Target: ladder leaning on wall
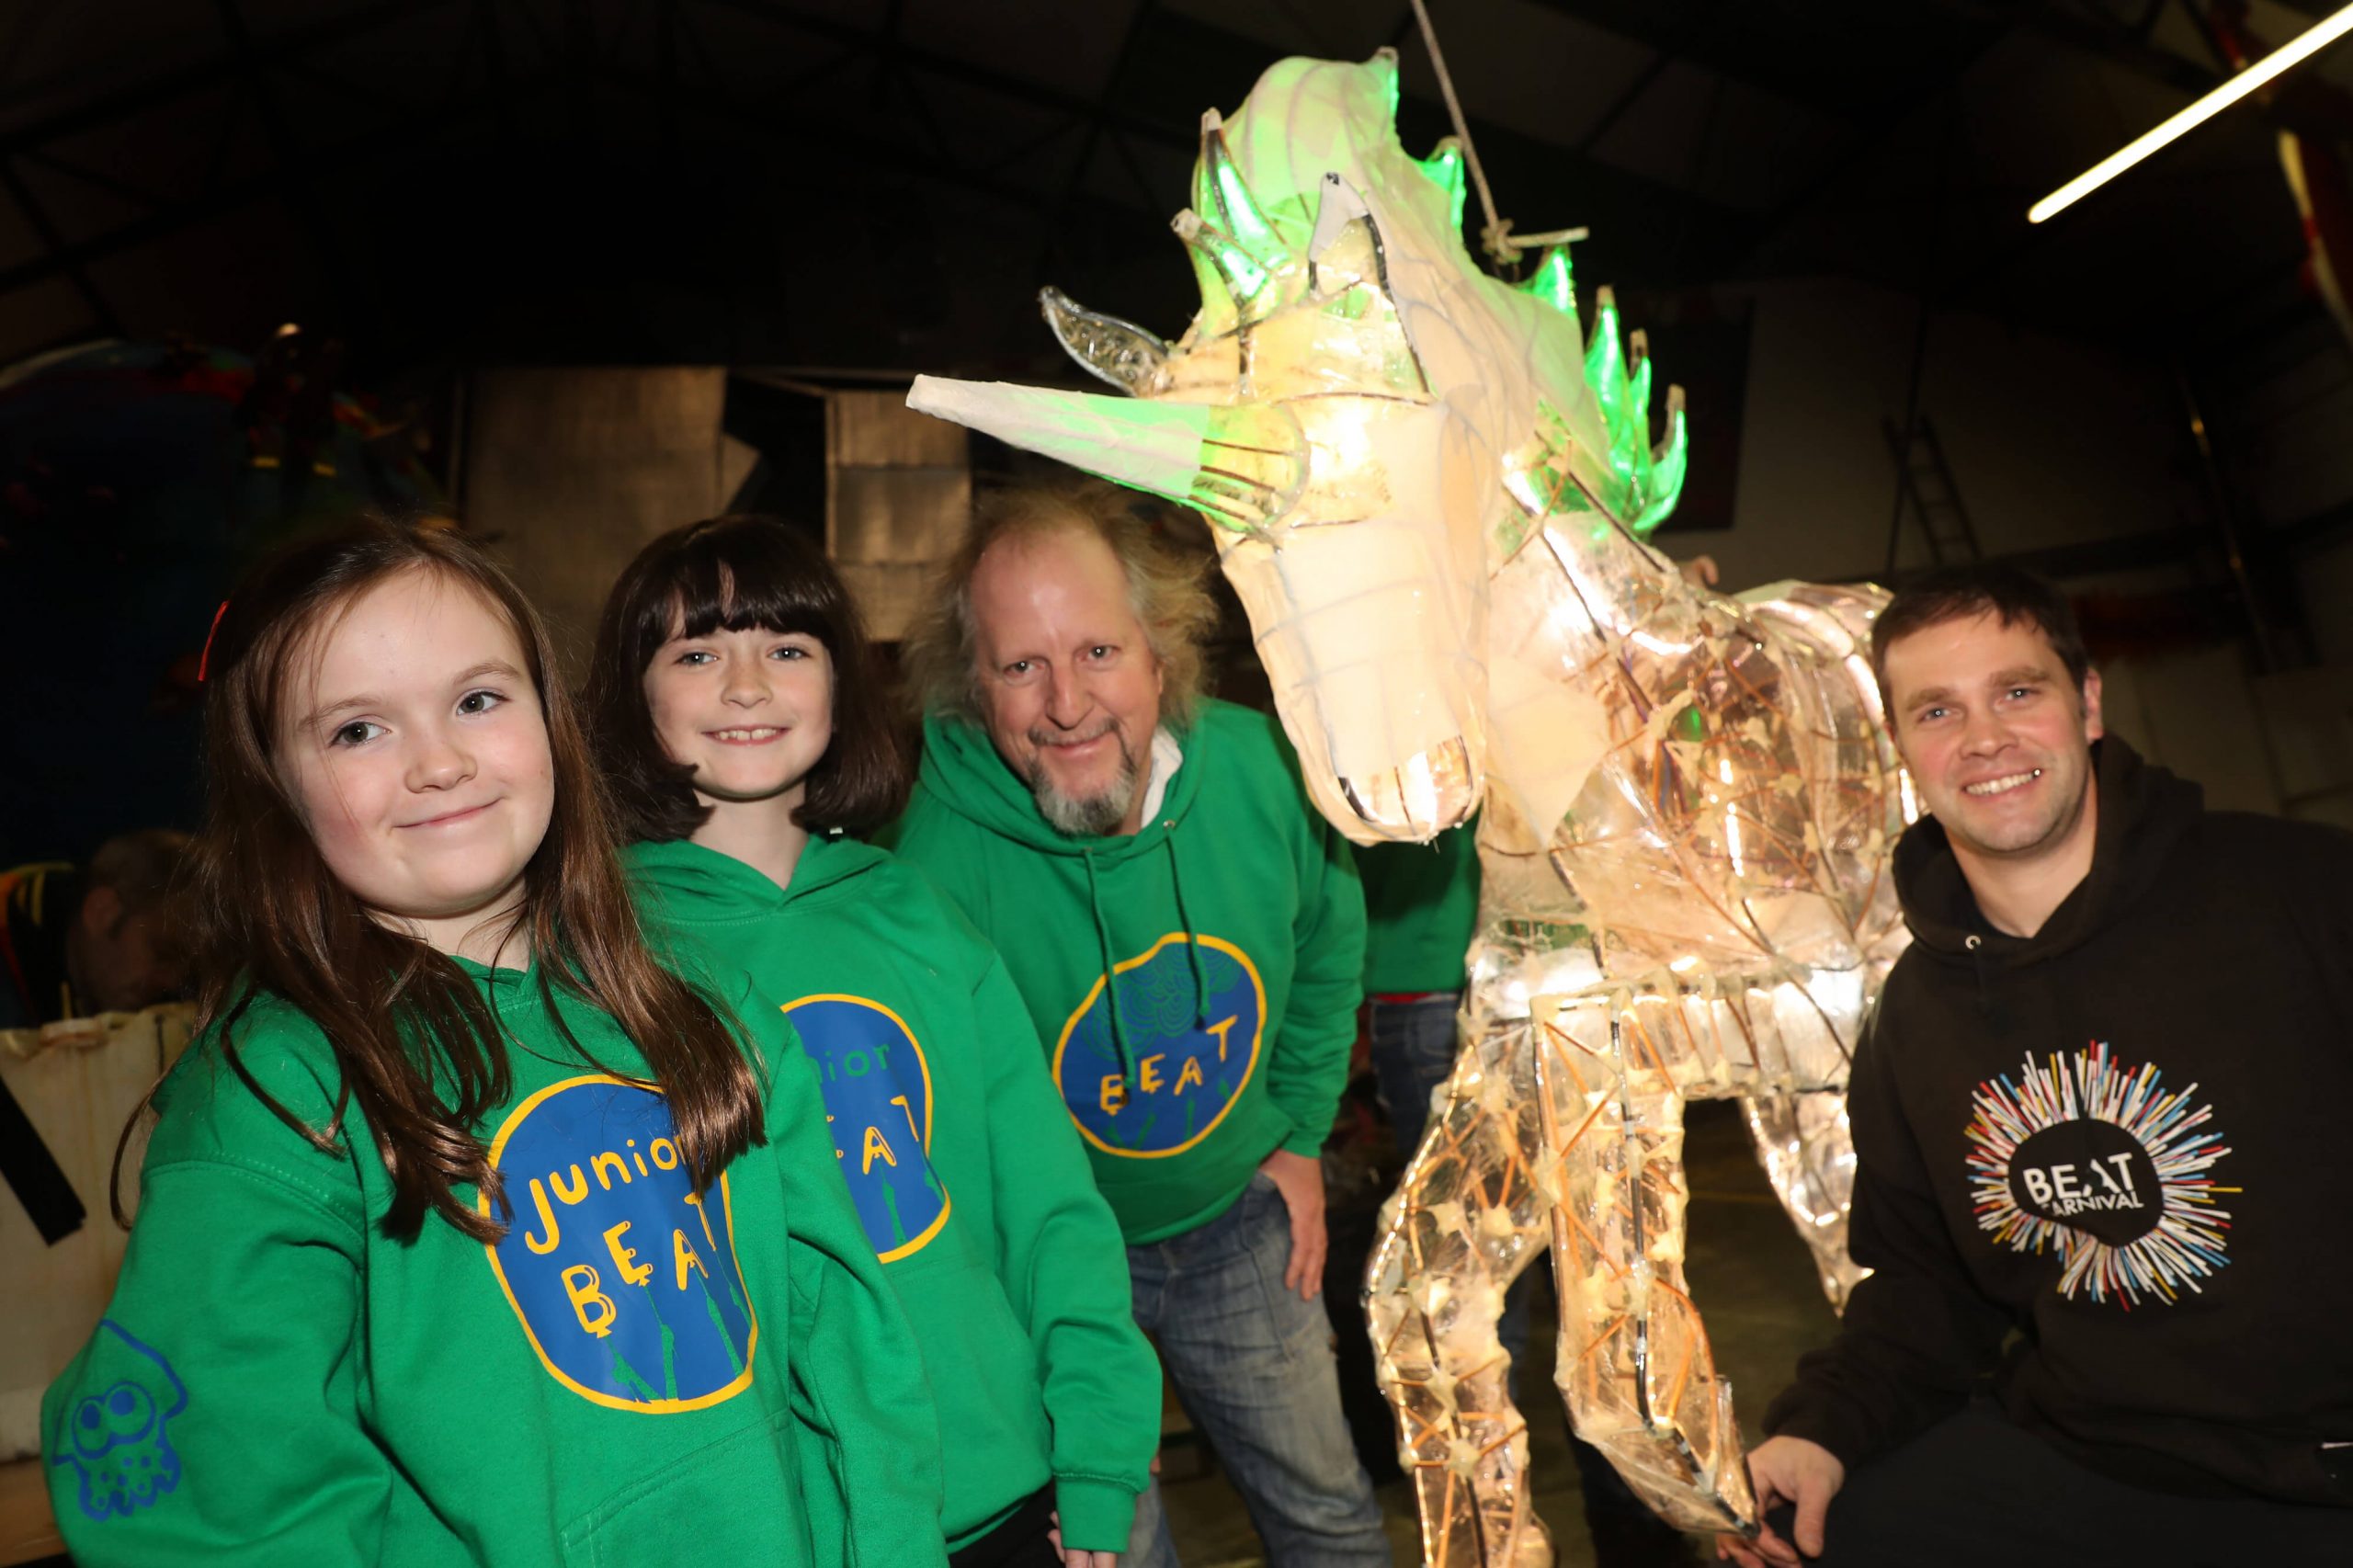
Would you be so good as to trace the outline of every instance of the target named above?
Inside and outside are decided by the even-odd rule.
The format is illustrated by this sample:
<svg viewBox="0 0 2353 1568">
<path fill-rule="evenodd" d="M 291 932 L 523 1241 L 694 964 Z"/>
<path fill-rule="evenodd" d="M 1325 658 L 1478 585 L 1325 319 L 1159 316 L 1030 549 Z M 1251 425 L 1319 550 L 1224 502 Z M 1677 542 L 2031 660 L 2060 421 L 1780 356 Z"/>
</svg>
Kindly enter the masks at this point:
<svg viewBox="0 0 2353 1568">
<path fill-rule="evenodd" d="M 1882 421 L 1883 434 L 1897 472 L 1898 495 L 1888 540 L 1887 569 L 1892 574 L 1896 565 L 1905 516 L 1916 518 L 1932 562 L 1938 566 L 1981 560 L 1981 552 L 1970 517 L 1932 422 L 1920 414 L 1907 429 L 1892 416 Z"/>
</svg>

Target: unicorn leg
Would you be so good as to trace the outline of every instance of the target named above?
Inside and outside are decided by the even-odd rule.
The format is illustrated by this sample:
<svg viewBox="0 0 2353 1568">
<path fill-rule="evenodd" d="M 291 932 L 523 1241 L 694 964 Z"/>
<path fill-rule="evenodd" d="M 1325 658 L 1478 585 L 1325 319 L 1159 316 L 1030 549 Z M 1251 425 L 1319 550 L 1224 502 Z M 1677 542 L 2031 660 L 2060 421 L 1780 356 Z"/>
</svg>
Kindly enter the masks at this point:
<svg viewBox="0 0 2353 1568">
<path fill-rule="evenodd" d="M 1524 1023 L 1492 1023 L 1460 1057 L 1400 1189 L 1383 1211 L 1384 1233 L 1369 1268 L 1366 1302 L 1379 1376 L 1400 1422 L 1401 1460 L 1416 1480 L 1425 1562 L 1431 1568 L 1549 1568 L 1551 1545 L 1529 1504 L 1526 1423 L 1508 1397 L 1508 1359 L 1495 1333 L 1505 1292 L 1515 1277 L 1541 1251 L 1550 1233 L 1550 1200 L 1536 1182 L 1540 1137 L 1528 1026 Z"/>
<path fill-rule="evenodd" d="M 1742 1102 L 1761 1165 L 1790 1220 L 1812 1251 L 1825 1296 L 1836 1311 L 1842 1312 L 1850 1290 L 1870 1271 L 1856 1265 L 1847 1252 L 1847 1217 L 1856 1166 L 1844 1090 L 1751 1095 Z"/>
<path fill-rule="evenodd" d="M 1694 1531 L 1750 1530 L 1756 1517 L 1729 1384 L 1716 1374 L 1707 1334 L 1686 1285 L 1683 1266 L 1688 1187 L 1681 1163 L 1683 1097 L 1637 1014 L 1608 996 L 1539 997 L 1534 1006 L 1547 1148 L 1552 1151 L 1554 1257 L 1562 1306 L 1556 1380 L 1578 1436 L 1602 1450 L 1646 1504 L 1677 1527 Z"/>
</svg>

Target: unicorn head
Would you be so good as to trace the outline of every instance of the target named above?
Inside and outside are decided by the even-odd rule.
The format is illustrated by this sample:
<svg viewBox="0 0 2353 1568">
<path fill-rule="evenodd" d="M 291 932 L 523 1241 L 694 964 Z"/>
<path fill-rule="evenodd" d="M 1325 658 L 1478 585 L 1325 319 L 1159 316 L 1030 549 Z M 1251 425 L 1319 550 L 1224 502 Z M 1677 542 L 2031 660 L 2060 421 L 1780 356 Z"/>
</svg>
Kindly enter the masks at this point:
<svg viewBox="0 0 2353 1568">
<path fill-rule="evenodd" d="M 1566 248 L 1552 248 L 1523 284 L 1486 277 L 1461 244 L 1462 165 L 1450 138 L 1425 161 L 1405 154 L 1395 133 L 1396 57 L 1386 49 L 1363 64 L 1288 59 L 1268 69 L 1233 121 L 1205 116 L 1190 206 L 1174 221 L 1201 287 L 1202 308 L 1174 347 L 1134 324 L 1085 311 L 1051 288 L 1042 296 L 1047 321 L 1078 364 L 1119 390 L 1113 396 L 917 378 L 909 405 L 1199 510 L 1212 526 L 1318 808 L 1354 840 L 1424 839 L 1469 817 L 1495 767 L 1521 801 L 1561 792 L 1512 774 L 1561 764 L 1557 750 L 1496 733 L 1514 708 L 1491 704 L 1486 629 L 1489 580 L 1552 518 L 1586 513 L 1593 540 L 1632 549 L 1674 506 L 1684 472 L 1685 435 L 1679 390 L 1670 390 L 1665 443 L 1649 442 L 1650 369 L 1641 334 L 1621 351 L 1614 302 L 1602 290 L 1590 348 L 1580 332 Z"/>
</svg>

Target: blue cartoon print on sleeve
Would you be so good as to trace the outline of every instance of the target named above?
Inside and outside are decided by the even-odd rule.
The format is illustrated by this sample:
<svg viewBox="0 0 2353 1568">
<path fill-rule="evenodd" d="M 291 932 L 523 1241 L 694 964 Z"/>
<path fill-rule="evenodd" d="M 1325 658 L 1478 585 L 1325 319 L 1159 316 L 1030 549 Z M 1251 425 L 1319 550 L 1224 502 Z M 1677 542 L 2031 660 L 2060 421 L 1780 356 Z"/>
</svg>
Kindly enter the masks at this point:
<svg viewBox="0 0 2353 1568">
<path fill-rule="evenodd" d="M 597 1403 L 625 1410 L 669 1414 L 721 1403 L 750 1385 L 757 1329 L 735 1254 L 726 1175 L 696 1196 L 665 1098 L 659 1092 L 599 1074 L 568 1079 L 530 1096 L 507 1117 L 490 1153 L 514 1210 L 503 1239 L 486 1247 L 492 1267 L 543 1366 L 564 1386 Z"/>
<path fill-rule="evenodd" d="M 919 1252 L 941 1232 L 950 1212 L 950 1198 L 928 1159 L 934 1109 L 928 1062 L 913 1033 L 899 1014 L 875 1001 L 847 994 L 810 995 L 785 1006 L 818 1074 L 838 1163 L 878 1259 L 892 1263 Z"/>
<path fill-rule="evenodd" d="M 182 1474 L 180 1460 L 169 1439 L 168 1423 L 188 1406 L 188 1392 L 164 1357 L 109 1319 L 101 1321 L 85 1367 L 98 1377 L 118 1369 L 122 1374 L 98 1392 L 73 1402 L 63 1413 L 63 1430 L 51 1436 L 51 1465 L 74 1468 L 78 1483 L 78 1505 L 88 1518 L 100 1521 L 149 1506 L 177 1487 Z"/>
<path fill-rule="evenodd" d="M 1259 1060 L 1266 1009 L 1263 982 L 1244 949 L 1218 937 L 1171 932 L 1141 956 L 1115 965 L 1120 1030 L 1126 1040 L 1128 1062 L 1123 1062 L 1112 1031 L 1112 1011 L 1100 979 L 1067 1021 L 1053 1058 L 1053 1074 L 1074 1120 L 1091 1145 L 1111 1154 L 1137 1158 L 1165 1157 L 1191 1149 L 1217 1127 L 1246 1085 Z M 1196 956 L 1200 969 L 1198 986 L 1192 970 Z"/>
</svg>

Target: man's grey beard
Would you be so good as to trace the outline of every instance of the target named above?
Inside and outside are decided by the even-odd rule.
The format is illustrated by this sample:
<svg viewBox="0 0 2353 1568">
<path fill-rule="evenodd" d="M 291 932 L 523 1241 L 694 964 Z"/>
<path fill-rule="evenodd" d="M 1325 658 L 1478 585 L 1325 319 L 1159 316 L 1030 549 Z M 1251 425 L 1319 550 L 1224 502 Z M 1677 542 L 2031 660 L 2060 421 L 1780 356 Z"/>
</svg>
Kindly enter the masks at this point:
<svg viewBox="0 0 2353 1568">
<path fill-rule="evenodd" d="M 1070 837 L 1095 837 L 1111 835 L 1122 825 L 1143 781 L 1141 768 L 1124 733 L 1114 731 L 1120 758 L 1118 774 L 1102 790 L 1088 796 L 1071 796 L 1061 791 L 1051 782 L 1046 769 L 1042 744 L 1027 779 L 1041 814 L 1058 833 Z"/>
</svg>

